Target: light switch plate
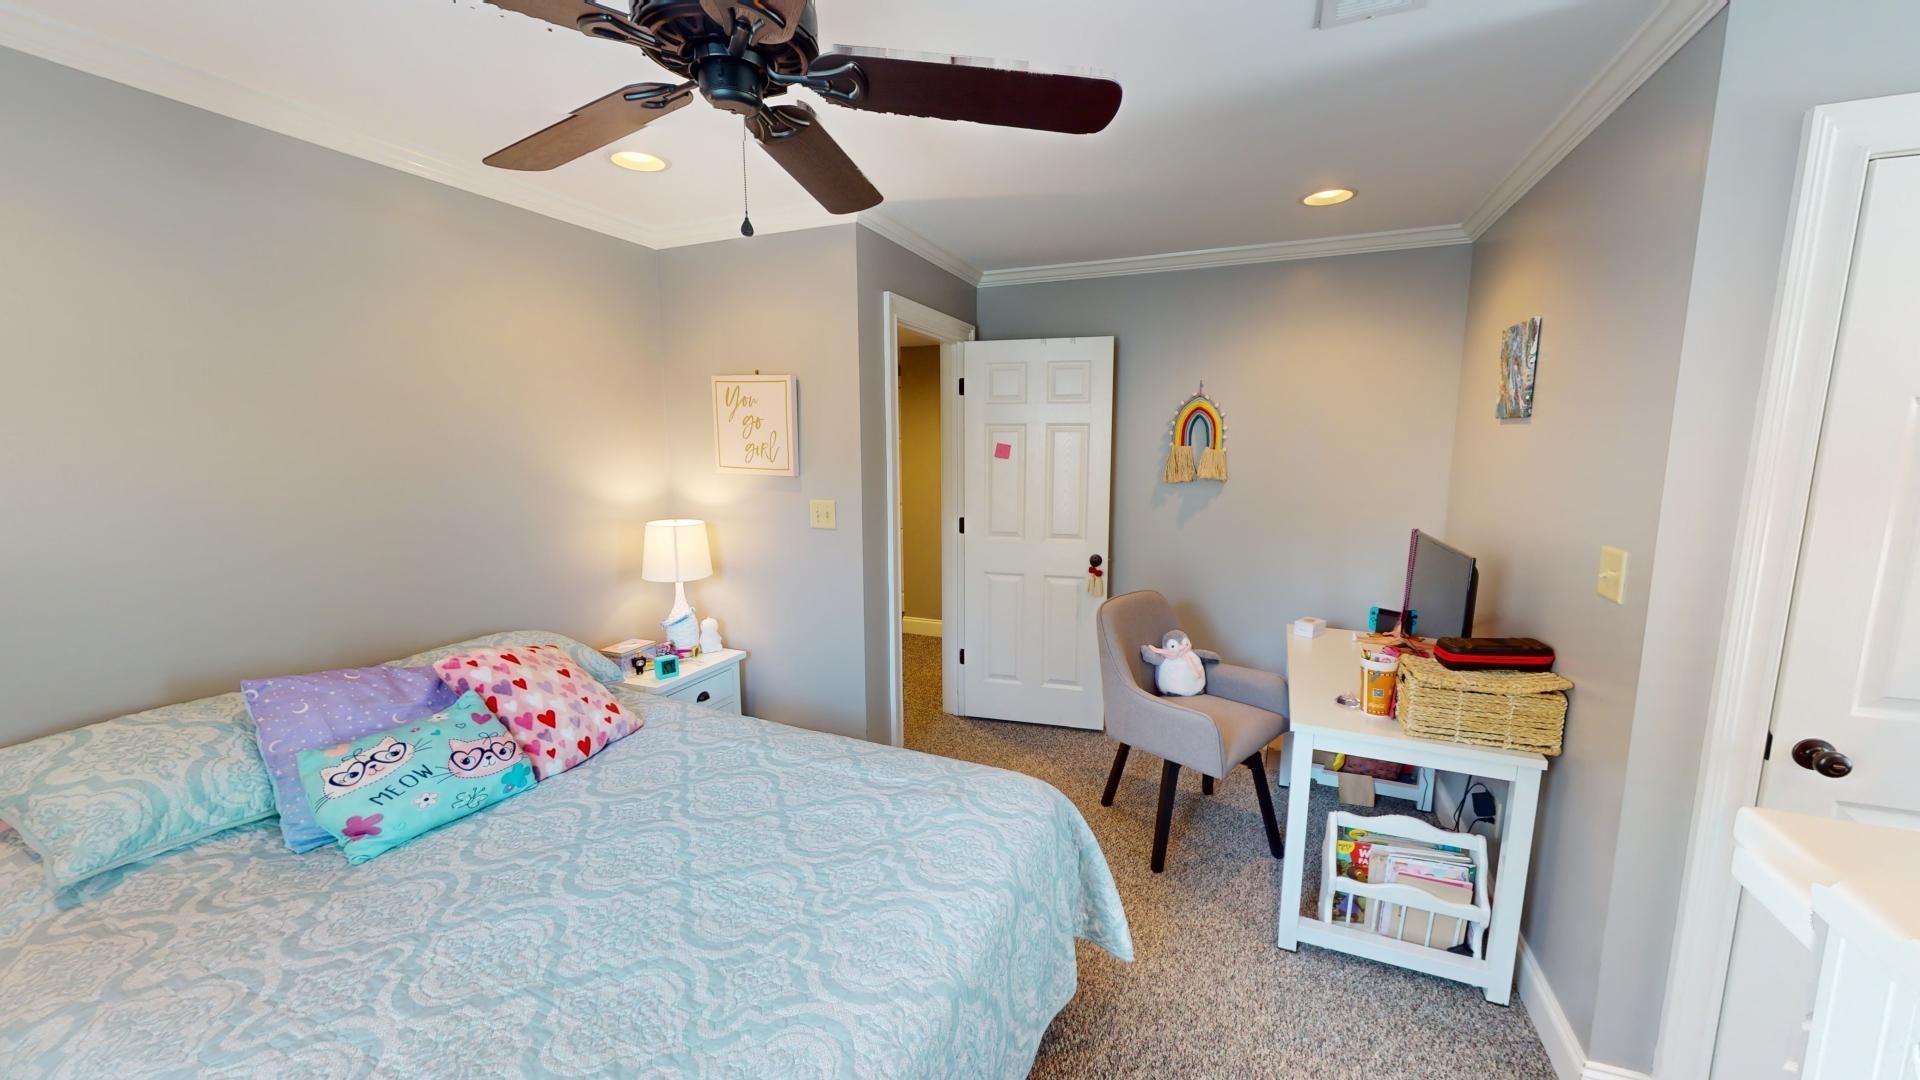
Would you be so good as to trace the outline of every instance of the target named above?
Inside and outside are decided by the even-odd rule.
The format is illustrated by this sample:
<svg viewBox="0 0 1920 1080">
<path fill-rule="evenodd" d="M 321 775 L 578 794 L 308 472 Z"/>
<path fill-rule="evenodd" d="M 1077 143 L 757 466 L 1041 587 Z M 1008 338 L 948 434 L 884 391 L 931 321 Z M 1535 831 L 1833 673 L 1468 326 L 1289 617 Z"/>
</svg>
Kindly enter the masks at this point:
<svg viewBox="0 0 1920 1080">
<path fill-rule="evenodd" d="M 1612 546 L 1602 546 L 1597 588 L 1598 595 L 1616 604 L 1623 604 L 1629 555 L 1626 551 Z"/>
<path fill-rule="evenodd" d="M 832 500 L 811 500 L 810 505 L 810 526 L 815 529 L 836 529 L 836 503 Z"/>
</svg>

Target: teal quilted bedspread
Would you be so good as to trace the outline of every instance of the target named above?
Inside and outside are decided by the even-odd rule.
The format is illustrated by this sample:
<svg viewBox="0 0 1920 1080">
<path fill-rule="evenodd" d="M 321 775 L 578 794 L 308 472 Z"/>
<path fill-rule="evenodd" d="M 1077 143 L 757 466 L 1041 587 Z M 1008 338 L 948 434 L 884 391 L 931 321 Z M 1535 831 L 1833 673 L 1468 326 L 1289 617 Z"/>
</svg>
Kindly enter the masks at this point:
<svg viewBox="0 0 1920 1080">
<path fill-rule="evenodd" d="M 0 840 L 0 1068 L 7 1077 L 754 1077 L 1017 1077 L 1026 1075 L 1045 1029 L 1076 989 L 1075 937 L 1131 960 L 1129 929 L 1105 859 L 1077 809 L 1053 787 L 1026 776 L 621 693 L 622 703 L 645 712 L 645 729 L 533 791 L 355 868 L 332 849 L 293 856 L 270 820 L 51 894 L 34 856 L 9 833 Z"/>
</svg>

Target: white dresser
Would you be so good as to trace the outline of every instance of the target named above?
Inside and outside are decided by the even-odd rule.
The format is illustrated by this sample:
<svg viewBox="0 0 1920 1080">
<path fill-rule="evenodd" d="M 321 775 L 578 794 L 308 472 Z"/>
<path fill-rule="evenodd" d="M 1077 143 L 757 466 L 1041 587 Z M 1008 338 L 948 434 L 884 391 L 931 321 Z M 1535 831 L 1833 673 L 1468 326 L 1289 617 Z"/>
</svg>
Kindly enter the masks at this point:
<svg viewBox="0 0 1920 1080">
<path fill-rule="evenodd" d="M 683 660 L 678 677 L 662 680 L 651 671 L 644 675 L 631 677 L 623 682 L 628 688 L 669 699 L 702 705 L 733 714 L 742 714 L 741 666 L 747 655 L 745 651 L 728 649 Z"/>
</svg>

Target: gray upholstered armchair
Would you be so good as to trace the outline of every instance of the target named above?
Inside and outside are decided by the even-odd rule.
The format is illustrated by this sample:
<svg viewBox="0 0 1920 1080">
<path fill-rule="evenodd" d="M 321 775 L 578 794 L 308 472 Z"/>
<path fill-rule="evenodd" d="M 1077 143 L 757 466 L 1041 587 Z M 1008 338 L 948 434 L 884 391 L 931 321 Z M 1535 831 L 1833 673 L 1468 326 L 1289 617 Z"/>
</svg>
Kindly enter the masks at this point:
<svg viewBox="0 0 1920 1080">
<path fill-rule="evenodd" d="M 1155 874 L 1163 870 L 1178 774 L 1182 765 L 1202 773 L 1205 794 L 1236 765 L 1245 765 L 1252 773 L 1272 857 L 1284 856 L 1261 750 L 1287 730 L 1285 680 L 1281 675 L 1222 663 L 1208 665 L 1206 693 L 1190 697 L 1164 697 L 1155 692 L 1153 670 L 1140 655 L 1141 644 L 1157 644 L 1177 626 L 1171 606 L 1158 591 L 1138 591 L 1111 598 L 1102 605 L 1097 616 L 1107 735 L 1120 743 L 1101 802 L 1111 807 L 1131 748 L 1137 747 L 1164 759 L 1151 867 Z"/>
</svg>

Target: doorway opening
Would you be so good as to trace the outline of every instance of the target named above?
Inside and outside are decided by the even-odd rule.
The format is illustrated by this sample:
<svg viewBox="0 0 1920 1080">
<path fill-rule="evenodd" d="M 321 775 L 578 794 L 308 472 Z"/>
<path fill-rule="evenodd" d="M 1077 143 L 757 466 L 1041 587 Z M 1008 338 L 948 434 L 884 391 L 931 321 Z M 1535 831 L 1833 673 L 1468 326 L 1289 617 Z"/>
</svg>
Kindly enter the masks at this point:
<svg viewBox="0 0 1920 1080">
<path fill-rule="evenodd" d="M 884 346 L 896 369 L 885 396 L 888 485 L 888 587 L 893 598 L 889 630 L 890 744 L 904 746 L 909 692 L 922 710 L 964 715 L 958 660 L 963 622 L 962 559 L 958 522 L 964 495 L 962 467 L 958 344 L 975 340 L 975 327 L 895 293 L 883 296 Z"/>
</svg>

